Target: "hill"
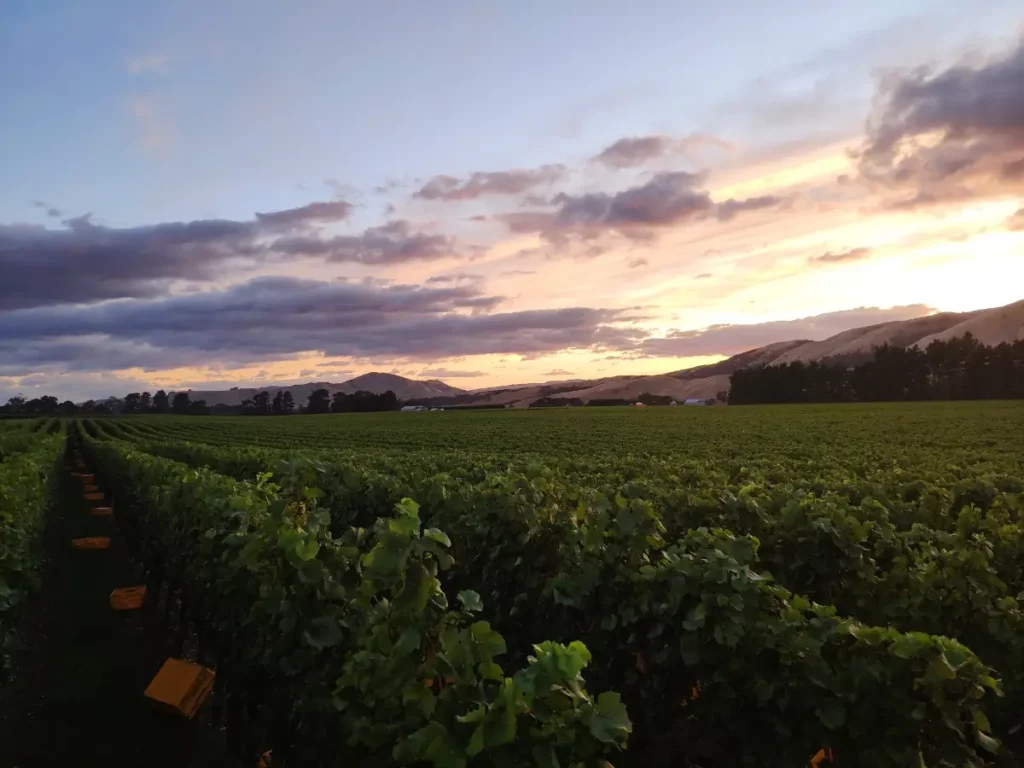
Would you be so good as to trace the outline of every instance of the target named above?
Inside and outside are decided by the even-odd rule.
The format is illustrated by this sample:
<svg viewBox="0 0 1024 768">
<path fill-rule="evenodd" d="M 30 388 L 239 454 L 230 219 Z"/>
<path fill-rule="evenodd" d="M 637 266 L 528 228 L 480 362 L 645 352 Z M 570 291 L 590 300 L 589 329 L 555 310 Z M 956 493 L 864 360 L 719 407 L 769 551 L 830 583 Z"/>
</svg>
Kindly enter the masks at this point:
<svg viewBox="0 0 1024 768">
<path fill-rule="evenodd" d="M 287 390 L 291 392 L 297 405 L 304 405 L 312 392 L 318 389 L 327 389 L 332 395 L 339 390 L 348 394 L 363 390 L 378 394 L 391 390 L 402 400 L 455 396 L 464 392 L 439 380 L 415 380 L 388 373 L 371 372 L 340 383 L 324 382 L 314 382 L 292 385 L 243 388 L 236 387 L 228 390 L 190 391 L 191 400 L 205 400 L 209 406 L 220 405 L 237 406 L 261 391 L 267 391 L 272 395 L 279 390 Z"/>
<path fill-rule="evenodd" d="M 985 344 L 993 345 L 1024 338 L 1024 300 L 1003 307 L 960 313 L 944 312 L 918 318 L 850 329 L 822 340 L 784 340 L 743 352 L 716 363 L 657 375 L 617 376 L 586 380 L 567 380 L 515 385 L 466 391 L 437 380 L 419 381 L 392 374 L 372 372 L 341 383 L 318 382 L 295 385 L 190 392 L 192 399 L 205 399 L 209 405 L 239 405 L 263 389 L 272 394 L 280 389 L 290 390 L 297 404 L 304 404 L 313 391 L 320 388 L 348 393 L 363 390 L 380 393 L 391 389 L 401 400 L 452 406 L 486 406 L 526 407 L 540 398 L 579 399 L 585 401 L 604 399 L 635 400 L 642 393 L 672 397 L 680 401 L 687 398 L 713 398 L 729 389 L 729 375 L 746 367 L 801 362 L 826 361 L 838 364 L 855 364 L 868 358 L 873 348 L 886 344 L 904 347 L 915 345 L 925 348 L 933 340 L 954 338 L 969 332 Z"/>
<path fill-rule="evenodd" d="M 643 393 L 670 396 L 678 400 L 686 398 L 713 398 L 717 393 L 729 390 L 729 375 L 741 368 L 797 362 L 823 361 L 846 365 L 858 363 L 868 358 L 875 347 L 885 344 L 902 347 L 917 346 L 924 348 L 934 340 L 954 338 L 970 333 L 988 346 L 1024 338 L 1024 300 L 1006 306 L 963 313 L 939 313 L 918 318 L 850 329 L 822 340 L 793 340 L 777 342 L 738 354 L 717 363 L 673 372 L 666 375 L 619 377 L 589 382 L 588 386 L 551 395 L 560 398 L 578 398 L 584 400 L 603 398 L 634 399 Z M 517 405 L 529 405 L 520 401 Z"/>
</svg>

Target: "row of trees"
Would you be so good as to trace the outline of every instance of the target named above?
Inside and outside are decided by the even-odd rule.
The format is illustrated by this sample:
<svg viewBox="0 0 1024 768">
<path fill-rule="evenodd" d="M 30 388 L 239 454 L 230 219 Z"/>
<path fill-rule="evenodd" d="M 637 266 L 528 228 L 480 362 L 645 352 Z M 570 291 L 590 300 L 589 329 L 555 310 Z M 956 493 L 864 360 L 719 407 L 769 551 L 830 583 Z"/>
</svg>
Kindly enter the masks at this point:
<svg viewBox="0 0 1024 768">
<path fill-rule="evenodd" d="M 988 399 L 1024 399 L 1024 340 L 987 347 L 970 334 L 945 341 L 934 341 L 925 349 L 885 345 L 875 348 L 871 359 L 857 365 L 847 366 L 816 362 L 806 364 L 799 362 L 738 370 L 731 377 L 729 404 Z"/>
<path fill-rule="evenodd" d="M 0 406 L 0 415 L 21 416 L 70 416 L 82 414 L 105 414 L 168 413 L 204 415 L 210 412 L 204 400 L 192 401 L 188 392 L 180 392 L 169 394 L 162 389 L 155 394 L 145 392 L 128 394 L 122 399 L 112 397 L 98 401 L 91 400 L 78 404 L 68 400 L 61 402 L 55 397 L 49 395 L 28 399 L 20 395 L 10 398 L 5 405 Z"/>
<path fill-rule="evenodd" d="M 312 414 L 385 411 L 397 410 L 400 406 L 400 402 L 394 392 L 389 390 L 379 394 L 363 390 L 350 394 L 338 391 L 331 395 L 327 389 L 320 388 L 310 394 L 305 412 Z"/>
<path fill-rule="evenodd" d="M 333 395 L 326 389 L 318 389 L 309 396 L 307 405 L 297 408 L 292 392 L 280 389 L 272 397 L 268 391 L 261 391 L 238 406 L 219 405 L 210 407 L 205 400 L 192 400 L 189 392 L 137 392 L 128 394 L 122 399 L 112 397 L 102 401 L 88 401 L 79 405 L 69 400 L 60 403 L 54 396 L 45 396 L 28 400 L 21 396 L 12 397 L 5 405 L 0 405 L 0 416 L 71 416 L 81 414 L 122 414 L 169 413 L 187 415 L 232 414 L 255 415 L 291 415 L 297 412 L 313 414 L 382 411 L 397 410 L 401 404 L 394 392 L 389 390 L 379 394 L 361 390 L 351 394 L 336 391 Z"/>
</svg>

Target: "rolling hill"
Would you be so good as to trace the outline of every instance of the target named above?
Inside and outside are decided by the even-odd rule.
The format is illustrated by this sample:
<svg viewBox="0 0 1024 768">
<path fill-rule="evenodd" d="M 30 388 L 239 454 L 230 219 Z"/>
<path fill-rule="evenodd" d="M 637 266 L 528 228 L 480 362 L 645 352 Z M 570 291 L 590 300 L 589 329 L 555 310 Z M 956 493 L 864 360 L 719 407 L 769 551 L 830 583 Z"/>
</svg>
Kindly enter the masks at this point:
<svg viewBox="0 0 1024 768">
<path fill-rule="evenodd" d="M 971 333 L 983 343 L 992 345 L 1024 338 L 1024 300 L 1003 307 L 962 313 L 939 313 L 918 318 L 851 329 L 822 340 L 791 340 L 781 341 L 743 352 L 716 363 L 659 375 L 619 376 L 587 380 L 568 380 L 480 389 L 467 392 L 437 380 L 418 381 L 387 373 L 369 373 L 341 383 L 319 382 L 279 387 L 239 388 L 223 391 L 192 391 L 192 399 L 205 399 L 209 405 L 237 405 L 264 389 L 272 394 L 279 389 L 290 389 L 297 404 L 305 403 L 310 393 L 319 388 L 350 393 L 361 390 L 377 393 L 392 390 L 401 400 L 432 401 L 447 405 L 526 407 L 540 398 L 579 399 L 585 401 L 600 399 L 635 399 L 642 393 L 669 396 L 680 401 L 687 398 L 714 398 L 729 389 L 729 376 L 737 370 L 748 367 L 796 362 L 828 361 L 838 364 L 855 364 L 868 358 L 874 348 L 883 344 L 925 347 L 934 340 L 943 340 Z"/>
<path fill-rule="evenodd" d="M 189 393 L 192 400 L 205 400 L 209 406 L 220 405 L 237 406 L 261 391 L 267 391 L 272 395 L 279 390 L 291 391 L 296 404 L 304 405 L 313 391 L 323 388 L 333 394 L 339 390 L 348 394 L 363 390 L 378 394 L 391 390 L 401 400 L 454 396 L 465 392 L 438 380 L 415 380 L 388 373 L 371 372 L 340 383 L 322 382 L 313 382 L 294 385 L 260 387 L 202 391 L 192 389 Z"/>
</svg>

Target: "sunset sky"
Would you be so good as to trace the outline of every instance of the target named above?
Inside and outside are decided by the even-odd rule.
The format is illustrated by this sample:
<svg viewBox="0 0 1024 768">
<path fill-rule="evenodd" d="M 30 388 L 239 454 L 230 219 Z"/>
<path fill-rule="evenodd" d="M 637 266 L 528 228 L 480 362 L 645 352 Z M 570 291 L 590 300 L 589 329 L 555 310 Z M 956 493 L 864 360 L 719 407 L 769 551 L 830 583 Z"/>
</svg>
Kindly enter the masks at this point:
<svg viewBox="0 0 1024 768">
<path fill-rule="evenodd" d="M 468 389 L 502 384 L 675 371 L 778 340 L 827 337 L 848 328 L 947 310 L 974 310 L 1024 299 L 1024 7 L 1020 0 L 896 0 L 855 3 L 839 0 L 461 2 L 349 2 L 258 0 L 49 2 L 0 4 L 0 403 L 15 393 L 82 399 L 163 387 L 205 389 L 346 379 L 373 370 L 444 381 Z"/>
</svg>

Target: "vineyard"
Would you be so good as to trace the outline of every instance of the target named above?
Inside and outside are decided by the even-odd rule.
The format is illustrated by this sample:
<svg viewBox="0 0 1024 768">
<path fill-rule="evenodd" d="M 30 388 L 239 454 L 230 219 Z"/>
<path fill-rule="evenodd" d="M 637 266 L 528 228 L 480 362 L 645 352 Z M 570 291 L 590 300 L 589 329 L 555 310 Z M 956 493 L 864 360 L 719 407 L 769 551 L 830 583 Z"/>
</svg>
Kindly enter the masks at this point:
<svg viewBox="0 0 1024 768">
<path fill-rule="evenodd" d="M 112 497 L 118 527 L 147 570 L 147 595 L 169 613 L 183 653 L 217 670 L 217 721 L 238 756 L 273 750 L 274 765 L 595 766 L 799 766 L 824 759 L 841 766 L 1015 766 L 1024 752 L 1020 716 L 1024 691 L 1024 405 L 992 402 L 743 408 L 578 409 L 206 419 L 167 416 L 0 423 L 0 619 L 32 590 L 33 541 L 43 520 L 50 476 L 64 454 L 65 435 Z"/>
</svg>

